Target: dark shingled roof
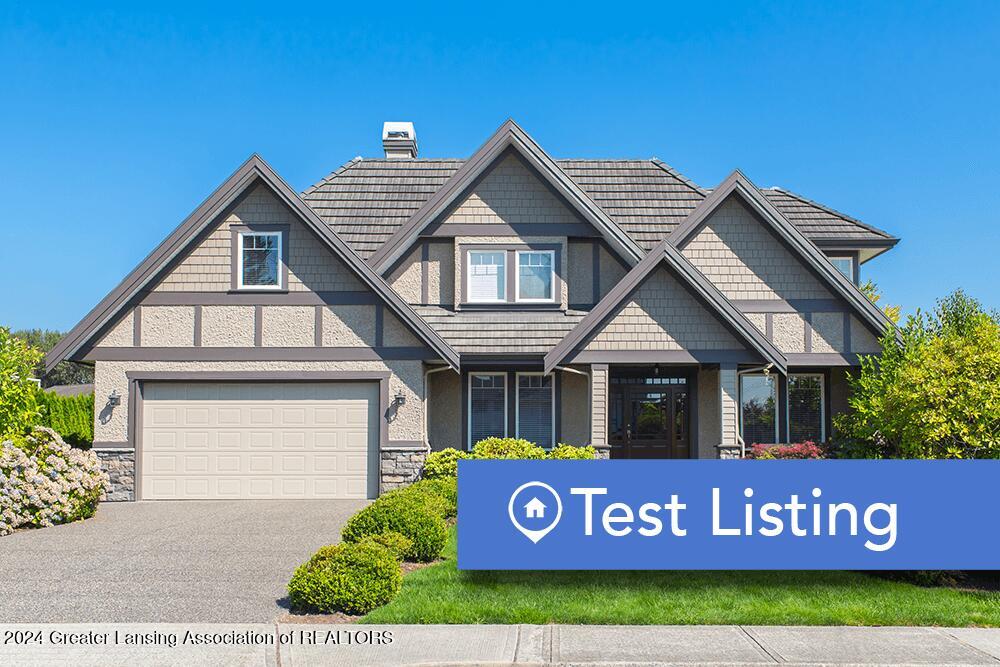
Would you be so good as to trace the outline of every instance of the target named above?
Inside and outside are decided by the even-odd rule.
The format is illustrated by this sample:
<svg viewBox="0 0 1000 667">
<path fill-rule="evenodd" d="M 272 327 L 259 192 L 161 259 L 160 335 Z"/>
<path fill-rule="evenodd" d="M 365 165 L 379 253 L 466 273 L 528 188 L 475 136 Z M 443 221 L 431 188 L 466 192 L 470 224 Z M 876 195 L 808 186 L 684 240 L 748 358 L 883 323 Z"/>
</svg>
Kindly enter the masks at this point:
<svg viewBox="0 0 1000 667">
<path fill-rule="evenodd" d="M 458 159 L 411 159 L 355 158 L 303 193 L 303 199 L 363 257 L 367 258 L 430 198 L 465 161 Z M 577 159 L 556 160 L 560 167 L 622 228 L 645 250 L 651 249 L 676 227 L 708 193 L 656 158 L 619 160 Z M 766 188 L 763 193 L 773 205 L 810 239 L 816 241 L 835 239 L 893 242 L 891 235 L 786 190 Z"/>
<path fill-rule="evenodd" d="M 570 309 L 566 312 L 538 311 L 457 311 L 435 306 L 414 306 L 414 310 L 437 331 L 442 338 L 460 354 L 527 355 L 544 354 L 553 348 L 587 313 Z"/>
</svg>

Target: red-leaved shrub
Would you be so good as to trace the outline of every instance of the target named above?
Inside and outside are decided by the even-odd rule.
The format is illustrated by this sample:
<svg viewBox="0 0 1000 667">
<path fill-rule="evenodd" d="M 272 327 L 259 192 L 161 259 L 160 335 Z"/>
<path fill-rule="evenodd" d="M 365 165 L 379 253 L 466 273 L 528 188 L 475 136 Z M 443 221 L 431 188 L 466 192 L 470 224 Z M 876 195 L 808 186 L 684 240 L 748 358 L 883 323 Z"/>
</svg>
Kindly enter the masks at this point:
<svg viewBox="0 0 1000 667">
<path fill-rule="evenodd" d="M 754 444 L 745 458 L 752 459 L 770 460 L 785 459 L 821 459 L 826 457 L 822 447 L 811 441 L 806 441 L 801 443 L 785 444 Z"/>
</svg>

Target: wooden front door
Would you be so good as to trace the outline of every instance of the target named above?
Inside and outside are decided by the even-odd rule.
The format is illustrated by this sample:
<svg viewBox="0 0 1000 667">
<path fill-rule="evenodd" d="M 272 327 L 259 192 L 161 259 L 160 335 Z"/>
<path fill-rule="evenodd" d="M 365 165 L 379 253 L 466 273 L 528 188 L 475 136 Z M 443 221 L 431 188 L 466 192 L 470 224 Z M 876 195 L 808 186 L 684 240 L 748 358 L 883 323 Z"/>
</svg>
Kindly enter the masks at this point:
<svg viewBox="0 0 1000 667">
<path fill-rule="evenodd" d="M 690 458 L 689 411 L 689 392 L 686 377 L 613 377 L 612 382 L 609 422 L 609 440 L 612 458 L 635 459 L 670 458 Z"/>
</svg>

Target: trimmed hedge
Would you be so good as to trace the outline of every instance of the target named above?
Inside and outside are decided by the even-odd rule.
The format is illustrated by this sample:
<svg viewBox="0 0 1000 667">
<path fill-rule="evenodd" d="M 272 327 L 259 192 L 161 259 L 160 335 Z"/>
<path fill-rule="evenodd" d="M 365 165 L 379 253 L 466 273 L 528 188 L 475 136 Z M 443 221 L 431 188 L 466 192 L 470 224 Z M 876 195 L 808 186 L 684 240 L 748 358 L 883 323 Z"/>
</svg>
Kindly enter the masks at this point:
<svg viewBox="0 0 1000 667">
<path fill-rule="evenodd" d="M 412 547 L 413 541 L 409 538 L 396 531 L 389 531 L 376 535 L 367 537 L 361 542 L 366 542 L 370 541 L 385 547 L 397 560 L 402 561 L 407 553 Z"/>
<path fill-rule="evenodd" d="M 426 493 L 407 493 L 403 490 L 385 495 L 360 511 L 349 520 L 342 530 L 342 539 L 346 542 L 359 542 L 365 538 L 392 531 L 397 532 L 412 540 L 412 545 L 405 553 L 406 560 L 425 562 L 433 561 L 439 557 L 445 545 L 447 528 L 443 513 L 444 502 Z"/>
<path fill-rule="evenodd" d="M 515 459 L 541 460 L 546 458 L 546 451 L 534 443 L 523 439 L 490 437 L 475 443 L 472 453 L 474 459 L 499 459 L 504 460 Z"/>
<path fill-rule="evenodd" d="M 41 391 L 37 393 L 40 410 L 39 424 L 50 428 L 61 435 L 66 443 L 78 448 L 89 449 L 93 441 L 94 415 L 94 393 L 71 396 L 61 396 L 53 392 Z"/>
<path fill-rule="evenodd" d="M 431 498 L 430 502 L 441 509 L 441 516 L 445 519 L 451 519 L 457 517 L 457 477 L 451 477 L 422 480 L 400 490 L 399 493 L 408 493 L 422 495 Z"/>
<path fill-rule="evenodd" d="M 370 539 L 361 542 L 323 547 L 312 556 L 308 562 L 297 568 L 288 585 L 289 600 L 293 609 L 307 612 L 365 614 L 392 600 L 402 587 L 402 575 L 398 560 L 388 548 Z"/>
<path fill-rule="evenodd" d="M 548 459 L 553 460 L 592 460 L 596 458 L 596 451 L 594 447 L 589 445 L 579 447 L 566 444 L 559 444 L 548 453 Z"/>
<path fill-rule="evenodd" d="M 431 452 L 426 459 L 422 476 L 426 479 L 432 479 L 448 477 L 453 477 L 457 475 L 457 466 L 459 460 L 467 459 L 471 457 L 469 453 L 453 448 L 447 448 L 439 451 Z"/>
</svg>

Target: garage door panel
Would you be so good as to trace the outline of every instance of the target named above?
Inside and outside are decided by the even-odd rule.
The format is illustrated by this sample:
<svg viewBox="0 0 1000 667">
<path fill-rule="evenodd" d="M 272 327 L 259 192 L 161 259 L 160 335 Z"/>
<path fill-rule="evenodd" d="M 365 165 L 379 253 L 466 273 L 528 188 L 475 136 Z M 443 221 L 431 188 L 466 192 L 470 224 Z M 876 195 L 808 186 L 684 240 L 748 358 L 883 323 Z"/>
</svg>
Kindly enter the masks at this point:
<svg viewBox="0 0 1000 667">
<path fill-rule="evenodd" d="M 377 385 L 369 383 L 149 383 L 143 388 L 141 492 L 145 499 L 235 498 L 364 498 L 373 495 L 377 467 Z"/>
</svg>

